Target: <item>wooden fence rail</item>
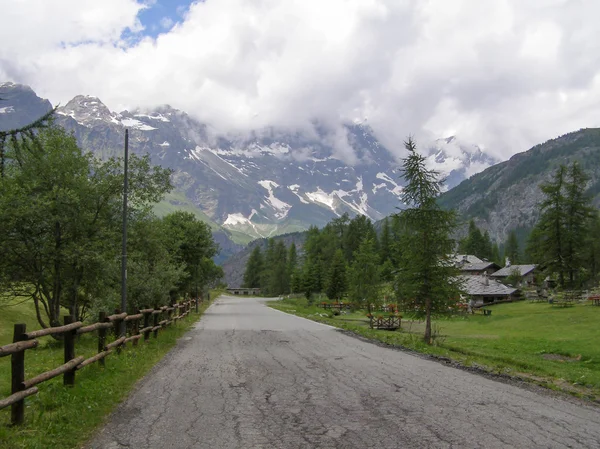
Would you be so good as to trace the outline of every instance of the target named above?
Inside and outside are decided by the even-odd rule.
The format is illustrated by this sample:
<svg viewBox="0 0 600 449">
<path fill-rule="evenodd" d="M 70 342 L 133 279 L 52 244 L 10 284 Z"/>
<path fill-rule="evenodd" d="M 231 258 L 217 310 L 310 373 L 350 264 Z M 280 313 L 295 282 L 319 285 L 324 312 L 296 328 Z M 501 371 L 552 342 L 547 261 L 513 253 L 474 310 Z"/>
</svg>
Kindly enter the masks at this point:
<svg viewBox="0 0 600 449">
<path fill-rule="evenodd" d="M 200 299 L 191 300 L 168 306 L 141 309 L 131 315 L 116 309 L 112 315 L 107 315 L 105 311 L 99 313 L 98 322 L 86 326 L 80 321 L 74 322 L 71 316 L 64 317 L 64 325 L 28 332 L 25 324 L 14 324 L 13 343 L 0 346 L 0 358 L 11 355 L 11 396 L 0 400 L 0 410 L 11 406 L 11 424 L 18 425 L 24 422 L 24 399 L 39 392 L 37 385 L 63 374 L 63 384 L 68 386 L 75 384 L 75 372 L 98 361 L 101 366 L 105 366 L 105 358 L 115 350 L 118 354 L 128 341 L 135 347 L 140 339 L 147 342 L 152 331 L 154 338 L 158 338 L 158 331 L 187 316 L 194 305 L 197 313 Z M 49 335 L 62 337 L 64 352 L 64 364 L 29 379 L 25 379 L 25 350 L 38 347 L 40 338 Z M 98 340 L 98 353 L 87 359 L 83 356 L 75 357 L 76 335 L 97 331 Z M 113 329 L 115 340 L 107 344 L 106 340 L 109 329 Z M 126 335 L 120 335 L 119 330 L 123 320 L 126 324 Z"/>
</svg>

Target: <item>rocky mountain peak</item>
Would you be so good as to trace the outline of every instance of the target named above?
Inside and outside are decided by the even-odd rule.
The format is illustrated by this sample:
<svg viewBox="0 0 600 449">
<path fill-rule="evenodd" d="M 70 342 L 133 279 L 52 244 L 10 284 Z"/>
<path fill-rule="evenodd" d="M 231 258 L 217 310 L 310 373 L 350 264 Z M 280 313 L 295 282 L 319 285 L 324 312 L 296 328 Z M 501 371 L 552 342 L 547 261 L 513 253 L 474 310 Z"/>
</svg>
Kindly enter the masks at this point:
<svg viewBox="0 0 600 449">
<path fill-rule="evenodd" d="M 79 123 L 89 127 L 96 125 L 100 122 L 118 123 L 118 114 L 113 113 L 96 97 L 84 95 L 78 95 L 68 102 L 65 106 L 58 108 L 57 113 L 62 115 L 69 116 Z"/>
<path fill-rule="evenodd" d="M 52 107 L 50 102 L 37 96 L 33 90 L 28 86 L 11 82 L 2 82 L 0 85 L 0 130 L 4 131 L 24 126 L 48 112 Z"/>
</svg>

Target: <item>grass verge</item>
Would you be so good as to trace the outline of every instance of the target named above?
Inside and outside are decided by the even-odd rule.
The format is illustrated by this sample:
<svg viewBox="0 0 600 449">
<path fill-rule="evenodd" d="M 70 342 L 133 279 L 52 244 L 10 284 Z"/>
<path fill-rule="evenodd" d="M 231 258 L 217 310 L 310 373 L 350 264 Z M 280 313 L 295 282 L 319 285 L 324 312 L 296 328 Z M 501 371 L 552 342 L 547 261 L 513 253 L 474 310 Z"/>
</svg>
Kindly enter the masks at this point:
<svg viewBox="0 0 600 449">
<path fill-rule="evenodd" d="M 26 399 L 25 425 L 10 427 L 10 408 L 0 411 L 0 448 L 15 449 L 59 448 L 64 449 L 81 447 L 92 435 L 119 403 L 123 401 L 134 386 L 176 343 L 178 339 L 192 327 L 209 305 L 205 303 L 199 307 L 199 314 L 192 313 L 175 325 L 161 331 L 157 339 L 152 338 L 146 343 L 141 342 L 136 349 L 129 345 L 119 355 L 111 354 L 106 359 L 106 367 L 102 368 L 96 363 L 77 372 L 75 386 L 67 388 L 62 385 L 62 375 L 39 385 L 39 393 Z M 63 364 L 63 350 L 61 344 L 51 341 L 46 336 L 44 346 L 26 351 L 26 379 Z M 27 322 L 29 329 L 35 329 L 29 304 L 18 305 L 19 311 L 3 314 L 0 323 L 3 336 L 7 326 L 12 333 L 12 324 L 16 322 Z M 97 340 L 94 333 L 82 335 L 76 344 L 76 355 L 91 356 L 97 351 Z M 0 398 L 10 395 L 10 357 L 5 357 L 0 360 Z M 212 291 L 211 298 L 216 298 L 221 292 Z"/>
<path fill-rule="evenodd" d="M 492 310 L 492 316 L 475 315 L 453 317 L 434 321 L 433 326 L 435 336 L 434 345 L 426 345 L 422 340 L 425 325 L 421 322 L 402 319 L 402 330 L 394 332 L 370 329 L 364 311 L 344 314 L 336 316 L 315 306 L 309 306 L 304 298 L 292 298 L 268 303 L 273 308 L 334 326 L 383 343 L 416 351 L 433 356 L 452 360 L 462 366 L 473 367 L 492 373 L 520 378 L 552 389 L 564 391 L 582 398 L 600 402 L 600 346 L 597 341 L 597 324 L 600 319 L 600 308 L 587 304 L 578 304 L 569 308 L 557 308 L 544 303 L 519 302 L 496 305 L 488 308 Z"/>
</svg>

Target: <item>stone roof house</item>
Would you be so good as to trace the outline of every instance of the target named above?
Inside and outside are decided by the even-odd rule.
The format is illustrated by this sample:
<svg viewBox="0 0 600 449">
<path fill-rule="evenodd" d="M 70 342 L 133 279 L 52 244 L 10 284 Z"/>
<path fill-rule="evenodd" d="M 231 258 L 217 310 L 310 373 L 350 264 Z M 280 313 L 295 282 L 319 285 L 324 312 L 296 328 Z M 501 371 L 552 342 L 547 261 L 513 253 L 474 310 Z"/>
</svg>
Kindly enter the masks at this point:
<svg viewBox="0 0 600 449">
<path fill-rule="evenodd" d="M 484 261 L 477 257 L 473 255 L 461 254 L 457 254 L 453 256 L 455 265 L 460 267 L 460 266 L 468 264 L 480 263 L 484 262 Z"/>
<path fill-rule="evenodd" d="M 504 281 L 516 270 L 522 278 L 524 283 L 528 285 L 535 285 L 536 265 L 532 264 L 526 264 L 524 265 L 510 265 L 503 268 L 495 272 L 490 275 L 493 279 Z"/>
<path fill-rule="evenodd" d="M 518 289 L 507 286 L 497 280 L 491 279 L 486 275 L 471 275 L 463 274 L 458 276 L 463 284 L 463 288 L 466 294 L 475 301 L 476 306 L 483 305 L 489 303 L 516 299 L 518 291 Z"/>
<path fill-rule="evenodd" d="M 484 262 L 468 263 L 461 266 L 460 267 L 462 274 L 467 274 L 480 275 L 493 273 L 499 270 L 500 266 L 493 262 L 482 261 Z"/>
</svg>

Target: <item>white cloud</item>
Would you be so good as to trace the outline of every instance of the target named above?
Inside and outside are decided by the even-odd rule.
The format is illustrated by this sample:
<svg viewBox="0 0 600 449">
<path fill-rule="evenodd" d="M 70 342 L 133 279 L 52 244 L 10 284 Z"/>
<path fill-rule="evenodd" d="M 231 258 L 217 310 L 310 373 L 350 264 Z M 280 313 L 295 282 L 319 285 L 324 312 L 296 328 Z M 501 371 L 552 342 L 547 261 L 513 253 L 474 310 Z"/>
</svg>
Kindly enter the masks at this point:
<svg viewBox="0 0 600 449">
<path fill-rule="evenodd" d="M 208 0 L 192 4 L 175 27 L 155 38 L 123 38 L 142 31 L 136 14 L 151 3 L 132 0 L 55 0 L 5 0 L 0 38 L 0 78 L 29 84 L 41 95 L 63 104 L 78 93 L 99 96 L 112 110 L 169 103 L 224 131 L 249 129 L 269 125 L 304 127 L 316 119 L 332 127 L 343 120 L 366 119 L 381 139 L 394 150 L 410 132 L 420 140 L 445 136 L 450 129 L 464 140 L 484 145 L 490 153 L 506 157 L 544 140 L 582 127 L 600 126 L 600 29 L 596 24 L 600 3 L 594 0 L 485 0 L 327 0 L 263 0 L 251 2 L 240 0 Z M 348 151 L 342 130 L 330 135 L 341 155 Z"/>
<path fill-rule="evenodd" d="M 175 22 L 169 17 L 164 17 L 160 20 L 160 24 L 163 29 L 171 29 Z"/>
</svg>

